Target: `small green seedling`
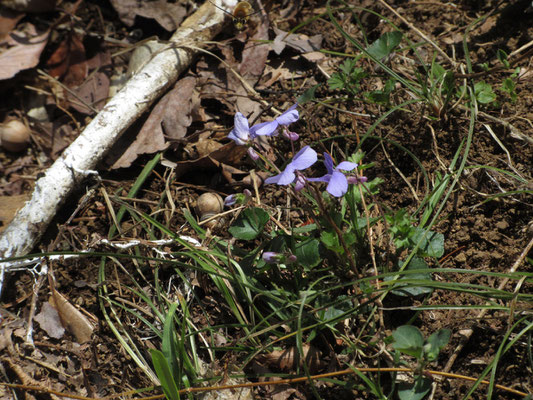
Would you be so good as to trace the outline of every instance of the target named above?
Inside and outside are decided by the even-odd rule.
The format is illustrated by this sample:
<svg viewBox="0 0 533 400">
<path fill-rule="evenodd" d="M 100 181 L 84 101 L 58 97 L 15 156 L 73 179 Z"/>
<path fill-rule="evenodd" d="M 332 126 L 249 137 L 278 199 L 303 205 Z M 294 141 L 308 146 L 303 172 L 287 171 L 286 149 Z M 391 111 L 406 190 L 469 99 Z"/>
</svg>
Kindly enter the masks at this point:
<svg viewBox="0 0 533 400">
<path fill-rule="evenodd" d="M 328 81 L 328 83 L 330 90 L 340 89 L 349 92 L 352 96 L 356 96 L 359 91 L 359 87 L 362 80 L 364 78 L 368 75 L 362 68 L 356 66 L 356 59 L 347 58 L 339 68 L 339 72 L 333 73 Z"/>
<path fill-rule="evenodd" d="M 432 380 L 423 375 L 423 371 L 427 365 L 437 359 L 440 351 L 447 345 L 452 332 L 448 329 L 442 329 L 434 333 L 425 340 L 419 329 L 413 326 L 405 325 L 396 329 L 392 335 L 394 349 L 400 352 L 414 357 L 417 361 L 417 365 L 414 370 L 414 383 L 400 383 L 398 393 L 400 400 L 420 400 L 430 391 Z"/>
</svg>

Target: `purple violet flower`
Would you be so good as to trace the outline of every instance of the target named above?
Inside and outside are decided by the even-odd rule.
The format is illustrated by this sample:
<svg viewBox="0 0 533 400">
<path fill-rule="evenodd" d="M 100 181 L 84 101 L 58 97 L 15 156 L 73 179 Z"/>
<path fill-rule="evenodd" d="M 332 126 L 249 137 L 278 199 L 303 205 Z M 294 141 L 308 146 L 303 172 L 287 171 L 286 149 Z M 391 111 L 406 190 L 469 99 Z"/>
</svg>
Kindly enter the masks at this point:
<svg viewBox="0 0 533 400">
<path fill-rule="evenodd" d="M 328 154 L 324 152 L 324 163 L 327 170 L 327 174 L 318 178 L 306 178 L 310 181 L 314 181 L 327 182 L 328 184 L 326 191 L 336 197 L 341 197 L 347 192 L 348 186 L 348 181 L 345 175 L 340 171 L 350 171 L 357 168 L 358 164 L 352 162 L 344 161 L 342 162 L 335 168 L 332 157 Z"/>
<path fill-rule="evenodd" d="M 297 257 L 295 255 L 288 253 L 290 254 L 284 254 L 275 252 L 267 251 L 268 252 L 263 252 L 262 257 L 265 263 L 270 264 L 275 264 L 282 263 L 289 264 L 293 263 L 297 261 Z"/>
<path fill-rule="evenodd" d="M 283 135 L 287 140 L 292 141 L 296 141 L 299 139 L 299 135 L 297 133 L 289 131 L 288 129 L 284 129 L 283 131 Z"/>
<path fill-rule="evenodd" d="M 234 127 L 228 135 L 228 139 L 234 140 L 237 145 L 247 145 L 253 137 L 250 131 L 249 124 L 247 118 L 245 118 L 243 114 L 237 111 L 234 118 Z"/>
<path fill-rule="evenodd" d="M 226 196 L 224 200 L 224 206 L 226 207 L 230 207 L 237 203 L 237 194 L 232 194 L 227 196 Z"/>
<path fill-rule="evenodd" d="M 279 253 L 275 252 L 263 252 L 262 257 L 263 260 L 268 264 L 275 264 L 279 262 L 283 257 L 283 255 Z"/>
<path fill-rule="evenodd" d="M 270 136 L 275 135 L 277 130 L 279 126 L 287 126 L 292 123 L 299 119 L 299 114 L 296 109 L 298 105 L 297 103 L 292 106 L 286 111 L 278 117 L 273 120 L 273 121 L 261 123 L 253 126 L 250 130 L 251 134 L 257 136 L 269 135 Z"/>
<path fill-rule="evenodd" d="M 246 204 L 251 197 L 252 197 L 252 193 L 248 189 L 244 189 L 243 193 L 236 193 L 226 196 L 224 200 L 224 206 L 226 207 L 230 207 L 236 204 Z"/>
<path fill-rule="evenodd" d="M 265 180 L 265 184 L 270 184 L 287 185 L 296 181 L 297 185 L 294 189 L 300 190 L 305 183 L 305 178 L 301 175 L 297 175 L 295 171 L 303 170 L 313 165 L 317 160 L 317 153 L 309 146 L 305 146 L 294 156 L 292 160 L 280 174 L 270 177 Z"/>
</svg>

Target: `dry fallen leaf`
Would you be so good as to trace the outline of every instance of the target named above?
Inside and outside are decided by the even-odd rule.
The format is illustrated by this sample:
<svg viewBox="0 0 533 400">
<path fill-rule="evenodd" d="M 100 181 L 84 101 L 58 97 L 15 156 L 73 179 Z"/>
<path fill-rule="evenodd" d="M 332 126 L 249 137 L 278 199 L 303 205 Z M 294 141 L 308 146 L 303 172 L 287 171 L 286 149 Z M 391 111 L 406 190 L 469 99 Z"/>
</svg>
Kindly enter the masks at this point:
<svg viewBox="0 0 533 400">
<path fill-rule="evenodd" d="M 323 37 L 319 34 L 309 37 L 303 34 L 290 34 L 277 28 L 273 28 L 276 36 L 271 46 L 278 56 L 286 46 L 290 47 L 301 53 L 307 53 L 320 50 Z"/>
<path fill-rule="evenodd" d="M 111 4 L 118 14 L 121 21 L 129 27 L 133 26 L 136 16 L 139 16 L 156 20 L 162 27 L 168 31 L 176 30 L 185 17 L 187 13 L 185 6 L 182 2 L 170 2 L 166 0 L 158 0 L 147 2 L 141 2 L 137 0 L 111 0 Z"/>
<path fill-rule="evenodd" d="M 28 29 L 33 33 L 26 34 L 27 31 L 12 32 L 10 40 L 11 47 L 6 50 L 0 50 L 0 80 L 9 79 L 16 75 L 19 71 L 35 67 L 39 63 L 40 55 L 48 41 L 49 31 L 38 33 L 32 25 Z"/>
<path fill-rule="evenodd" d="M 231 176 L 234 174 L 247 174 L 231 165 L 241 165 L 243 160 L 246 155 L 246 148 L 243 146 L 237 146 L 232 142 L 224 145 L 209 154 L 194 160 L 182 161 L 173 164 L 176 169 L 176 176 L 178 177 L 186 173 L 191 170 L 206 169 L 218 169 L 222 171 L 224 176 L 231 182 Z"/>
<path fill-rule="evenodd" d="M 4 230 L 5 228 L 14 217 L 17 211 L 24 206 L 24 204 L 29 198 L 29 194 L 24 194 L 22 195 L 0 196 L 0 232 Z"/>
<path fill-rule="evenodd" d="M 55 307 L 57 311 L 62 324 L 75 337 L 77 342 L 80 344 L 91 340 L 91 337 L 94 327 L 87 317 L 75 307 L 61 294 L 56 289 L 53 280 L 54 278 L 49 274 L 49 279 L 50 289 L 52 294 L 48 302 Z"/>
<path fill-rule="evenodd" d="M 97 111 L 101 110 L 107 101 L 108 97 L 110 82 L 108 75 L 102 71 L 111 66 L 111 55 L 106 52 L 98 52 L 95 56 L 83 63 L 87 68 L 90 73 L 87 79 L 83 78 L 81 83 L 76 85 L 67 83 L 66 77 L 64 82 L 70 87 L 70 91 L 65 92 L 65 97 L 71 107 L 84 114 L 91 115 Z"/>
<path fill-rule="evenodd" d="M 1 2 L 2 6 L 11 8 L 18 11 L 25 12 L 36 13 L 49 12 L 55 9 L 58 0 L 2 0 Z"/>
<path fill-rule="evenodd" d="M 80 85 L 84 81 L 88 74 L 88 66 L 86 61 L 85 50 L 82 41 L 76 33 L 72 32 L 58 46 L 46 62 L 50 75 L 56 78 L 61 78 L 64 84 L 70 88 Z"/>
<path fill-rule="evenodd" d="M 21 12 L 19 12 L 2 7 L 0 7 L 0 42 L 2 42 L 7 35 L 14 29 L 17 24 L 19 20 L 23 18 L 25 14 Z"/>
<path fill-rule="evenodd" d="M 157 104 L 153 109 L 140 131 L 137 135 L 135 140 L 126 150 L 114 147 L 113 152 L 122 150 L 122 155 L 112 164 L 112 169 L 129 167 L 136 158 L 141 154 L 148 153 L 152 153 L 166 149 L 168 146 L 165 136 L 176 140 L 184 137 L 188 128 L 192 122 L 191 110 L 193 109 L 193 94 L 196 83 L 196 78 L 192 77 L 185 77 L 177 82 L 173 89 L 168 92 Z"/>
<path fill-rule="evenodd" d="M 316 348 L 304 343 L 303 348 L 304 358 L 300 357 L 297 347 L 293 346 L 284 350 L 277 350 L 267 354 L 258 357 L 258 361 L 263 362 L 268 365 L 279 369 L 286 372 L 292 372 L 296 370 L 298 366 L 302 366 L 305 359 L 305 362 L 311 372 L 316 372 L 325 366 L 321 352 Z"/>
<path fill-rule="evenodd" d="M 41 328 L 46 332 L 48 336 L 55 339 L 59 339 L 63 337 L 65 330 L 62 324 L 58 313 L 56 309 L 48 302 L 43 304 L 40 312 L 36 315 L 34 319 L 38 322 Z"/>
</svg>

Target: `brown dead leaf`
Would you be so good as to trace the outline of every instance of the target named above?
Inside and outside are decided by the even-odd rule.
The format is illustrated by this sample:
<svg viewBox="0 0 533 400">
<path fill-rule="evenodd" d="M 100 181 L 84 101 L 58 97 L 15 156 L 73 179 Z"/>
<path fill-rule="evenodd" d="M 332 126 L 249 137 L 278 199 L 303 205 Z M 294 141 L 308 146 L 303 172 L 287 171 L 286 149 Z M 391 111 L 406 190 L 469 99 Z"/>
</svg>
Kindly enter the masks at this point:
<svg viewBox="0 0 533 400">
<path fill-rule="evenodd" d="M 66 98 L 70 106 L 82 113 L 89 115 L 93 114 L 95 109 L 98 111 L 102 109 L 107 101 L 108 97 L 110 82 L 108 75 L 101 70 L 111 66 L 111 55 L 107 52 L 100 52 L 86 62 L 89 71 L 92 71 L 87 79 L 80 85 L 76 87 L 71 87 L 71 92 L 66 92 Z"/>
<path fill-rule="evenodd" d="M 166 149 L 168 145 L 165 140 L 165 136 L 175 140 L 181 139 L 186 135 L 187 129 L 192 122 L 191 110 L 193 109 L 193 94 L 196 83 L 196 78 L 192 77 L 185 77 L 177 82 L 173 89 L 169 92 L 159 101 L 142 127 L 135 140 L 112 166 L 112 169 L 129 167 L 134 160 L 141 154 L 148 153 L 152 153 Z"/>
<path fill-rule="evenodd" d="M 184 150 L 187 155 L 187 158 L 195 160 L 209 155 L 223 146 L 221 143 L 213 139 L 200 137 L 198 141 L 193 143 L 189 143 L 185 146 Z"/>
<path fill-rule="evenodd" d="M 260 42 L 263 41 L 268 40 L 268 30 L 269 28 L 268 19 L 264 19 L 261 24 L 258 25 L 257 30 L 252 37 L 248 40 L 242 53 L 242 59 L 238 70 L 241 76 L 245 78 L 252 86 L 258 81 L 261 76 L 268 58 L 269 48 Z"/>
<path fill-rule="evenodd" d="M 187 14 L 187 10 L 182 2 L 172 2 L 165 0 L 158 0 L 147 2 L 140 2 L 136 0 L 111 0 L 111 4 L 118 14 L 123 23 L 130 27 L 134 25 L 135 17 L 139 16 L 156 20 L 162 27 L 168 31 L 175 31 Z"/>
<path fill-rule="evenodd" d="M 246 43 L 240 62 L 234 57 L 234 49 L 229 46 L 222 46 L 220 49 L 224 55 L 225 61 L 233 70 L 226 69 L 226 76 L 227 82 L 221 82 L 218 87 L 225 87 L 229 95 L 226 95 L 229 106 L 233 108 L 233 111 L 239 111 L 248 118 L 253 119 L 258 116 L 261 110 L 261 104 L 257 101 L 252 99 L 251 95 L 244 85 L 243 80 L 251 87 L 254 87 L 263 73 L 270 49 L 269 47 L 259 43 L 263 40 L 268 40 L 268 19 L 264 18 L 254 34 Z M 234 71 L 238 71 L 239 77 L 235 76 Z M 212 79 L 220 79 L 217 75 Z"/>
<path fill-rule="evenodd" d="M 201 138 L 198 142 L 187 145 L 185 151 L 187 156 L 200 156 L 196 159 L 174 162 L 167 160 L 162 161 L 165 166 L 175 168 L 175 172 L 177 178 L 191 171 L 218 169 L 229 183 L 235 183 L 233 175 L 246 175 L 246 172 L 235 167 L 234 165 L 241 165 L 246 156 L 246 149 L 242 146 L 237 146 L 232 142 L 222 145 L 214 140 Z"/>
<path fill-rule="evenodd" d="M 290 34 L 275 27 L 273 31 L 277 34 L 271 46 L 278 56 L 286 46 L 290 47 L 301 53 L 308 53 L 320 50 L 323 37 L 319 34 L 309 37 L 304 34 Z"/>
<path fill-rule="evenodd" d="M 234 142 L 230 142 L 213 151 L 207 155 L 194 160 L 183 161 L 175 163 L 176 171 L 176 176 L 178 177 L 192 170 L 203 169 L 220 169 L 225 177 L 231 182 L 231 176 L 234 174 L 246 174 L 246 172 L 232 166 L 235 165 L 241 165 L 246 155 L 246 148 L 243 146 L 236 146 Z"/>
<path fill-rule="evenodd" d="M 71 32 L 59 45 L 46 62 L 50 75 L 56 78 L 61 78 L 64 84 L 69 87 L 74 87 L 80 85 L 86 79 L 88 72 L 88 66 L 86 60 L 84 44 L 76 33 Z"/>
<path fill-rule="evenodd" d="M 2 6 L 11 8 L 12 9 L 23 12 L 36 13 L 49 12 L 53 10 L 56 6 L 57 0 L 2 0 Z"/>
<path fill-rule="evenodd" d="M 62 324 L 57 310 L 48 302 L 43 304 L 40 312 L 36 315 L 34 319 L 38 322 L 41 328 L 46 332 L 48 336 L 55 339 L 59 339 L 63 337 L 65 330 Z"/>
<path fill-rule="evenodd" d="M 316 372 L 323 368 L 326 365 L 322 359 L 322 353 L 316 348 L 307 344 L 303 344 L 303 360 L 300 355 L 296 346 L 293 346 L 285 350 L 277 350 L 262 356 L 258 357 L 258 361 L 264 362 L 267 366 L 278 369 L 285 372 L 294 372 L 298 366 L 302 367 L 305 359 L 305 362 L 311 372 Z"/>
<path fill-rule="evenodd" d="M 48 41 L 49 31 L 37 33 L 34 26 L 27 24 L 23 31 L 11 32 L 9 43 L 13 46 L 5 50 L 0 49 L 0 80 L 9 79 L 16 75 L 19 71 L 35 67 L 39 62 L 40 55 Z"/>
<path fill-rule="evenodd" d="M 17 211 L 24 206 L 25 202 L 29 199 L 29 194 L 24 194 L 22 195 L 4 196 L 0 196 L 0 232 L 4 230 L 14 217 Z"/>
<path fill-rule="evenodd" d="M 70 106 L 77 110 L 78 112 L 89 115 L 93 114 L 95 110 L 99 111 L 103 108 L 108 98 L 110 82 L 109 77 L 103 72 L 98 71 L 93 74 L 78 87 L 71 90 L 78 95 L 77 97 L 69 92 L 66 92 L 66 98 L 68 101 Z"/>
<path fill-rule="evenodd" d="M 310 62 L 315 63 L 321 62 L 326 60 L 327 58 L 325 54 L 319 51 L 315 51 L 307 53 L 306 53 L 301 56 L 303 57 Z"/>
<path fill-rule="evenodd" d="M 25 14 L 23 12 L 19 12 L 2 7 L 0 7 L 0 44 L 4 40 L 7 35 L 14 29 L 17 24 L 19 20 L 23 18 Z"/>
<path fill-rule="evenodd" d="M 77 342 L 82 343 L 90 341 L 94 327 L 85 315 L 75 307 L 61 294 L 55 289 L 53 278 L 50 274 L 49 277 L 49 282 L 52 295 L 49 299 L 49 303 L 55 307 L 57 311 L 62 324 L 75 337 Z"/>
</svg>

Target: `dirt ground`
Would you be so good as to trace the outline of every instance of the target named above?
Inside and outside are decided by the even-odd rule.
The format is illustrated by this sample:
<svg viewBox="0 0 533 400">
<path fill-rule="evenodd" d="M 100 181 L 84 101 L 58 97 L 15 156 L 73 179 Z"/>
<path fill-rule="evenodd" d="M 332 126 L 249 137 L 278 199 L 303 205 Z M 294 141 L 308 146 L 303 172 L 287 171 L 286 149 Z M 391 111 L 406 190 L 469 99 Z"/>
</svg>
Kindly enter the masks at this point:
<svg viewBox="0 0 533 400">
<path fill-rule="evenodd" d="M 533 236 L 533 58 L 529 48 L 518 53 L 527 55 L 515 63 L 520 69 L 514 104 L 506 93 L 498 91 L 498 104 L 490 104 L 479 109 L 466 169 L 434 229 L 445 236 L 445 256 L 440 261 L 441 267 L 506 273 L 512 269 Z M 34 322 L 33 347 L 26 340 L 30 312 L 40 313 L 50 294 L 46 279 L 33 299 L 36 277 L 24 269 L 7 277 L 0 302 L 1 319 L 0 349 L 2 381 L 30 385 L 97 398 L 153 385 L 146 375 L 125 352 L 103 316 L 97 295 L 100 260 L 94 257 L 50 261 L 48 267 L 54 270 L 57 291 L 99 320 L 89 342 L 80 345 L 69 332 L 55 339 Z M 117 50 L 112 43 L 87 32 L 105 33 L 115 40 L 139 40 L 156 35 L 166 41 L 172 33 L 154 19 L 137 15 L 134 24 L 128 27 L 108 1 L 81 2 L 72 15 L 53 27 L 39 65 L 0 82 L 0 118 L 26 115 L 31 86 L 45 90 L 49 120 L 33 121 L 31 146 L 22 153 L 0 152 L 0 198 L 4 228 L 14 211 L 31 192 L 34 183 L 95 115 L 72 105 L 72 98 L 55 94 L 51 83 L 36 71 L 39 67 L 52 75 L 54 56 L 74 28 L 83 42 L 84 58 L 94 60 Z M 176 210 L 191 209 L 196 197 L 208 188 L 223 194 L 233 193 L 244 175 L 237 171 L 233 184 L 216 164 L 196 163 L 193 153 L 200 152 L 201 136 L 223 145 L 239 104 L 253 112 L 262 103 L 236 101 L 243 93 L 220 94 L 233 87 L 218 88 L 226 73 L 216 59 L 202 53 L 182 78 L 193 78 L 197 96 L 188 112 L 194 116 L 181 134 L 167 134 L 169 146 L 164 157 L 186 167 L 172 180 L 166 167 L 159 164 L 136 197 L 135 207 L 148 213 L 164 207 L 168 223 L 182 234 L 195 236 L 182 213 L 169 211 L 166 195 L 171 194 Z M 477 78 L 499 88 L 509 69 L 484 74 L 479 64 L 498 65 L 498 48 L 510 54 L 533 40 L 533 12 L 527 13 L 528 1 L 387 1 L 393 12 L 381 2 L 363 0 L 348 3 L 385 15 L 414 43 L 421 39 L 408 22 L 426 34 L 456 62 L 457 81 L 470 78 L 464 69 L 463 37 L 468 28 L 468 50 Z M 425 194 L 424 179 L 417 164 L 398 147 L 379 144 L 378 136 L 403 145 L 420 161 L 432 181 L 443 175 L 468 132 L 470 114 L 459 105 L 449 108 L 445 115 L 429 120 L 430 110 L 420 103 L 386 117 L 363 145 L 365 161 L 374 163 L 368 178 L 381 177 L 384 181 L 377 198 L 384 208 L 416 210 Z M 34 251 L 82 251 L 106 237 L 112 222 L 105 193 L 126 196 L 142 169 L 154 156 L 141 150 L 127 161 L 119 160 L 148 116 L 133 126 L 99 168 L 101 182 L 91 179 L 67 200 Z M 497 352 L 509 323 L 509 313 L 492 311 L 478 319 L 479 309 L 420 312 L 415 323 L 426 335 L 445 327 L 452 330 L 452 339 L 432 369 L 443 370 L 467 329 L 474 331 L 449 371 L 472 377 L 479 376 Z M 296 49 L 286 49 L 279 55 L 271 51 L 254 84 L 264 103 L 283 109 L 310 87 L 327 81 L 320 69 L 340 64 L 343 59 L 328 53 L 305 58 Z M 314 101 L 302 105 L 297 129 L 308 143 L 337 135 L 337 149 L 351 150 L 378 116 L 388 111 L 386 107 L 347 100 L 336 102 L 333 108 Z M 497 383 L 527 393 L 533 393 L 531 345 L 521 340 L 499 362 Z M 265 3 L 270 24 L 286 32 L 326 10 L 323 1 Z M 302 27 L 297 33 L 322 36 L 321 48 L 333 52 L 351 54 L 357 50 L 323 16 Z M 357 38 L 363 28 L 370 43 L 391 28 L 373 13 L 360 9 L 358 22 L 348 13 L 337 14 L 341 27 Z M 237 33 L 230 23 L 215 39 L 225 45 L 212 44 L 207 48 L 237 68 L 246 42 L 233 40 Z M 383 304 L 386 326 L 391 330 L 409 321 L 415 313 L 399 306 L 419 305 L 421 301 L 390 298 Z M 438 289 L 424 303 L 458 305 L 483 304 L 483 299 Z M 433 399 L 462 398 L 471 385 L 462 380 L 439 380 Z M 434 279 L 498 287 L 502 280 L 495 276 L 447 273 Z M 322 398 L 372 398 L 355 385 L 351 392 L 331 385 L 318 388 Z M 213 324 L 228 317 L 216 302 L 215 288 L 200 282 Z M 111 77 L 116 71 L 125 71 L 130 52 L 103 63 L 98 71 Z M 57 21 L 61 12 L 53 11 L 43 14 L 25 14 L 21 19 L 37 26 Z M 215 374 L 223 375 L 228 363 L 238 364 L 240 355 L 227 352 L 212 367 Z M 140 346 L 158 347 L 157 340 L 141 341 L 140 322 L 132 318 L 126 321 Z M 275 206 L 279 188 L 259 187 L 265 206 Z M 283 398 L 313 398 L 314 393 L 303 383 Z M 412 60 L 398 55 L 389 61 L 398 70 L 413 71 Z M 248 29 L 239 35 L 252 35 L 263 26 L 258 16 L 252 16 Z M 131 239 L 142 231 L 131 220 L 123 228 Z M 531 293 L 531 281 L 519 288 L 508 285 L 504 290 Z M 325 101 L 331 94 L 322 85 L 314 96 Z M 68 66 L 56 79 L 69 86 L 64 77 L 75 75 Z M 523 184 L 509 178 L 500 170 L 511 171 L 524 178 Z M 519 265 L 520 271 L 533 273 L 531 258 Z M 494 398 L 521 398 L 497 389 Z M 531 316 L 532 304 L 518 304 L 524 315 Z M 12 392 L 0 387 L 1 398 L 15 398 Z M 242 172 L 251 165 L 243 161 L 232 166 Z M 126 273 L 116 270 L 114 279 L 128 281 Z M 345 109 L 372 116 L 347 117 Z M 276 398 L 256 388 L 256 398 Z M 493 12 L 492 16 L 469 28 L 477 18 Z M 486 392 L 481 388 L 471 398 L 485 398 Z M 55 394 L 31 394 L 37 398 L 55 398 Z M 408 100 L 408 93 L 399 91 L 397 100 Z M 124 301 L 136 301 L 126 293 L 120 293 Z M 200 313 L 192 318 L 200 325 L 204 316 Z M 430 60 L 429 45 L 420 50 Z M 515 135 L 506 124 L 511 124 L 522 136 Z M 183 17 L 193 10 L 190 5 L 183 9 Z M 492 196 L 518 190 L 517 195 Z M 276 35 L 270 29 L 266 34 L 271 40 Z M 241 153 L 232 155 L 237 159 L 245 159 Z"/>
</svg>

